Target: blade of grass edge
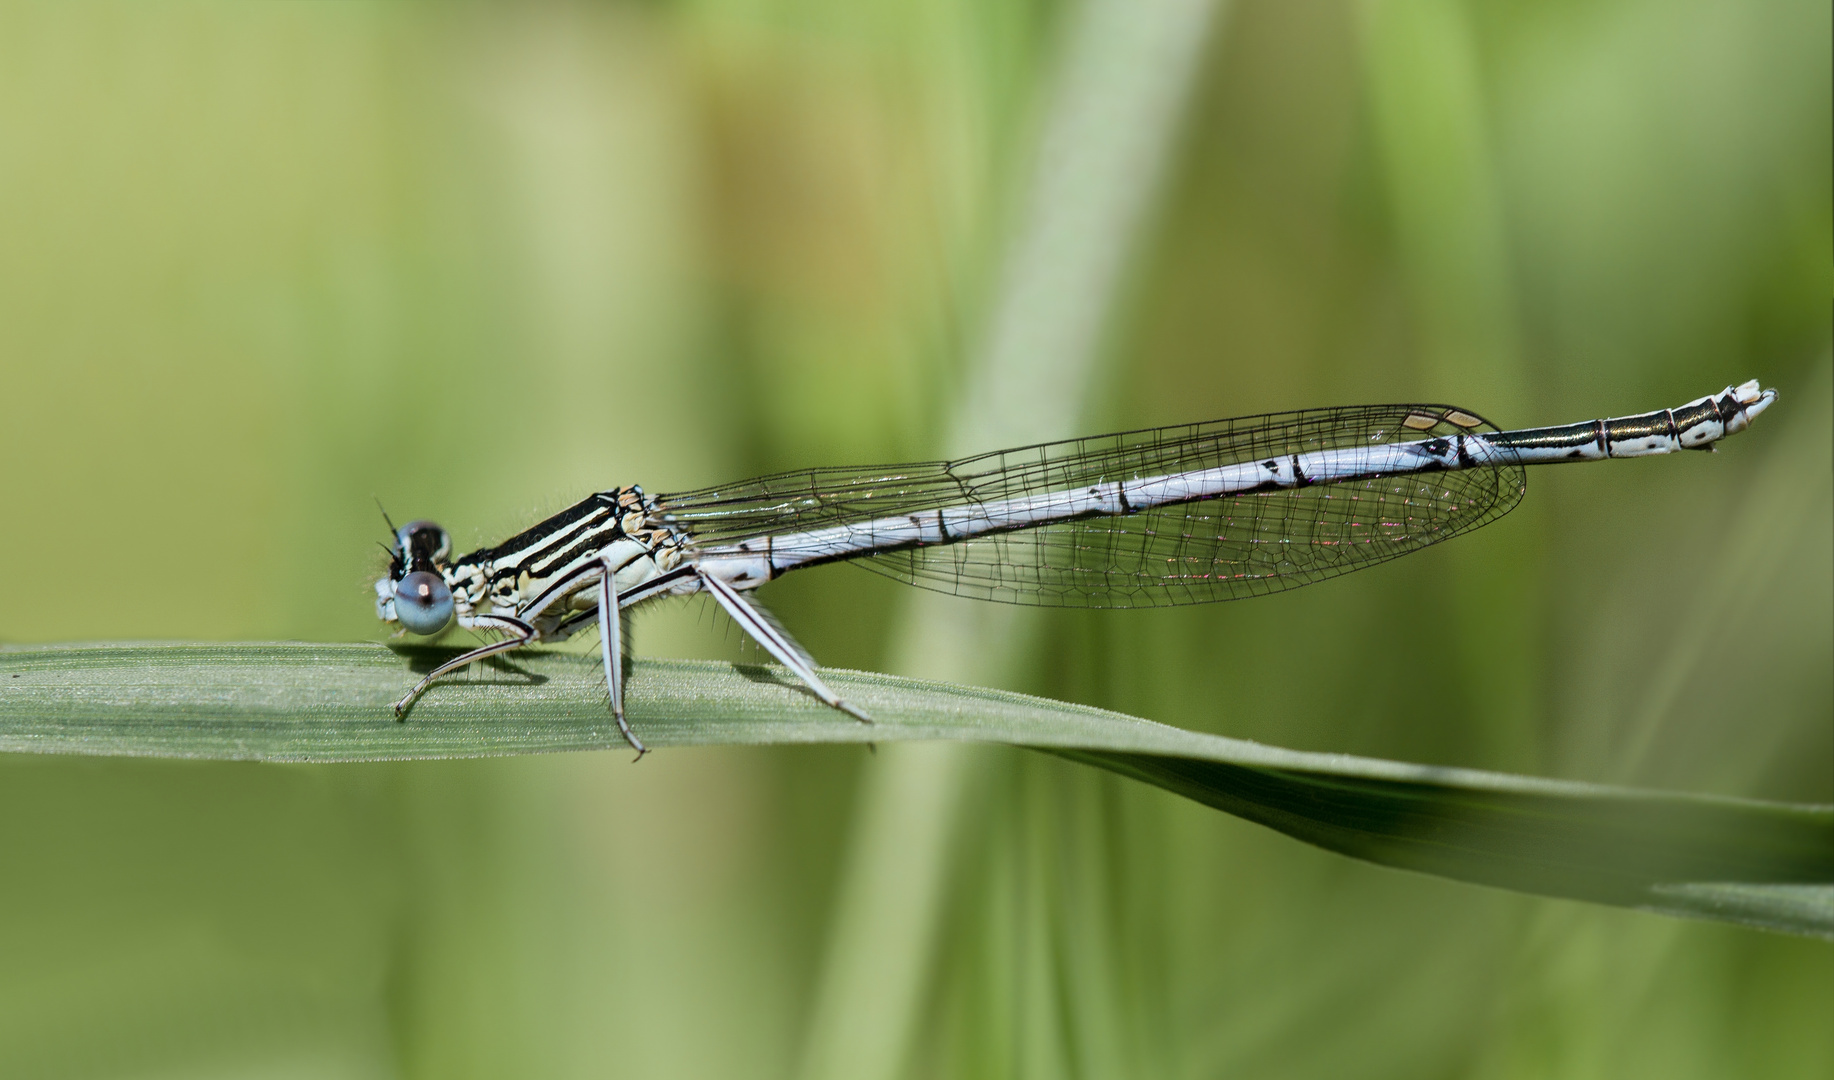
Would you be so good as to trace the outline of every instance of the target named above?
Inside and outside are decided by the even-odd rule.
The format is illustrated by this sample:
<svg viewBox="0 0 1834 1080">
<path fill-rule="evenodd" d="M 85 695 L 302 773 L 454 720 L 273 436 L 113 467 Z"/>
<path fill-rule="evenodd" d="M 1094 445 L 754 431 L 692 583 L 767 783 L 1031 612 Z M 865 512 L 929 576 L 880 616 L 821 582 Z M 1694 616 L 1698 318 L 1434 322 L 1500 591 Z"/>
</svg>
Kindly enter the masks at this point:
<svg viewBox="0 0 1834 1080">
<path fill-rule="evenodd" d="M 832 685 L 876 716 L 870 727 L 825 708 L 778 670 L 696 661 L 638 660 L 627 692 L 632 722 L 652 747 L 949 740 L 1020 744 L 1109 769 L 1330 850 L 1378 864 L 1489 886 L 1834 939 L 1834 806 L 1788 804 L 1607 786 L 1287 749 L 1193 732 L 1116 713 L 995 690 L 856 672 L 828 671 Z M 205 644 L 174 643 L 17 647 L 0 650 L 0 751 L 297 762 L 340 762 L 480 756 L 622 747 L 592 658 L 572 653 L 531 651 L 437 687 L 399 724 L 388 708 L 413 675 L 452 653 L 446 649 L 287 643 Z"/>
</svg>

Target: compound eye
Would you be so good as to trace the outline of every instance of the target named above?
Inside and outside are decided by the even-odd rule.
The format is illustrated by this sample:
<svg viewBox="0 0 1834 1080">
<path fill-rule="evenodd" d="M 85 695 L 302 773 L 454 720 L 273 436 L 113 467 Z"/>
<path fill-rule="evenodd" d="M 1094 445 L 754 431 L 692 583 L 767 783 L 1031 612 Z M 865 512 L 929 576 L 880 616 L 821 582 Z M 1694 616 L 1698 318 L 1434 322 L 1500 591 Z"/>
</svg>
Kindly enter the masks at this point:
<svg viewBox="0 0 1834 1080">
<path fill-rule="evenodd" d="M 452 620 L 454 613 L 454 602 L 450 589 L 438 575 L 422 571 L 406 574 L 396 585 L 394 590 L 396 619 L 402 626 L 413 633 L 430 636 L 443 631 Z"/>
<path fill-rule="evenodd" d="M 397 534 L 397 549 L 406 565 L 411 567 L 443 564 L 450 557 L 451 545 L 449 535 L 442 527 L 432 521 L 416 520 L 401 527 Z"/>
</svg>

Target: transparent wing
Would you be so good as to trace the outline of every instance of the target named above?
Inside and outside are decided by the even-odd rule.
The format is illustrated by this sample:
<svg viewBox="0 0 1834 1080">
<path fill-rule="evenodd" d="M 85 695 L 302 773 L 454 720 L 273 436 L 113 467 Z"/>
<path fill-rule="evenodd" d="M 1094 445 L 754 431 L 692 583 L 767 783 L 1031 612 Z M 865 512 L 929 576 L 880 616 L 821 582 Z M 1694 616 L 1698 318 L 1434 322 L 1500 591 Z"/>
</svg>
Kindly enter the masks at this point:
<svg viewBox="0 0 1834 1080">
<path fill-rule="evenodd" d="M 1292 588 L 1391 559 L 1489 523 L 1513 508 L 1526 490 L 1521 466 L 1492 463 L 1451 471 L 1386 475 L 1163 505 L 1125 515 L 1090 517 L 955 541 L 865 554 L 848 560 L 903 581 L 948 593 L 1029 605 L 1080 607 L 1143 607 L 1228 600 Z M 1497 430 L 1472 414 L 1443 405 L 1406 404 L 1308 410 L 1114 434 L 990 453 L 963 460 L 872 468 L 799 470 L 717 488 L 659 497 L 664 513 L 704 543 L 724 543 L 1141 478 L 1191 472 L 1326 450 L 1339 451 Z"/>
</svg>

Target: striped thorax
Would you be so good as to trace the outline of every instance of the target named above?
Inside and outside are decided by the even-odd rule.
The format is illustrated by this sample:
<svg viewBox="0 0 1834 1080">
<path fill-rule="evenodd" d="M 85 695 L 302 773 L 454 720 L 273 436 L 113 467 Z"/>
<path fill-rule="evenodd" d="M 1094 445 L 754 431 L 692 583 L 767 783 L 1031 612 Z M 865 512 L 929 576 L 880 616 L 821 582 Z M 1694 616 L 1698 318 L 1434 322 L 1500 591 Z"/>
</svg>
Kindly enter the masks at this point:
<svg viewBox="0 0 1834 1080">
<path fill-rule="evenodd" d="M 609 561 L 614 567 L 619 591 L 628 592 L 680 564 L 686 537 L 655 520 L 655 511 L 639 486 L 630 486 L 597 493 L 495 547 L 474 552 L 453 562 L 446 574 L 461 614 L 517 614 L 553 585 L 591 564 Z M 566 597 L 555 612 L 592 609 L 595 603 L 587 581 Z"/>
</svg>

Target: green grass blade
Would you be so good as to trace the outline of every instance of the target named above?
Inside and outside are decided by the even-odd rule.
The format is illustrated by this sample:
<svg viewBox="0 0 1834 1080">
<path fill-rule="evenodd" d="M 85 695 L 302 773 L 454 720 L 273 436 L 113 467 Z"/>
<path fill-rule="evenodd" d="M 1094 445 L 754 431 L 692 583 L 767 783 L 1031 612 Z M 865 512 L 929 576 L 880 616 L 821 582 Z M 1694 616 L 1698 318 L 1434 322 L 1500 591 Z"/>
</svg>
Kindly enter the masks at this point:
<svg viewBox="0 0 1834 1080">
<path fill-rule="evenodd" d="M 867 727 L 823 706 L 777 669 L 691 661 L 639 660 L 628 681 L 629 717 L 650 747 L 965 739 L 1025 745 L 1114 770 L 1328 849 L 1379 864 L 1498 887 L 1834 938 L 1834 808 L 1638 790 L 1284 749 L 1184 730 L 1114 713 L 1006 692 L 854 672 L 826 671 L 831 684 L 878 719 Z M 449 651 L 348 644 L 255 643 L 62 646 L 0 650 L 0 751 L 319 762 L 457 757 L 622 747 L 592 657 L 536 650 L 477 667 L 429 691 L 403 723 L 394 721 L 388 704 Z"/>
</svg>

